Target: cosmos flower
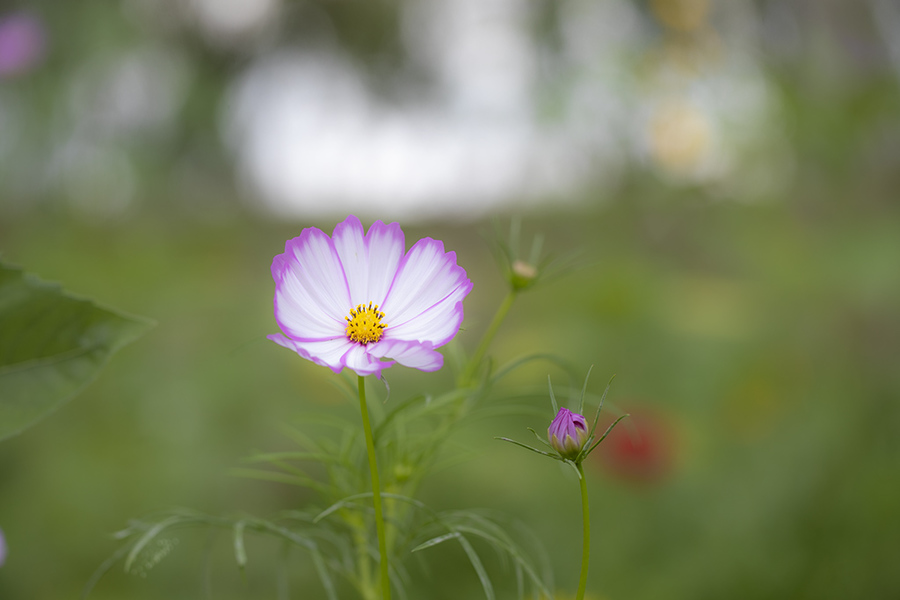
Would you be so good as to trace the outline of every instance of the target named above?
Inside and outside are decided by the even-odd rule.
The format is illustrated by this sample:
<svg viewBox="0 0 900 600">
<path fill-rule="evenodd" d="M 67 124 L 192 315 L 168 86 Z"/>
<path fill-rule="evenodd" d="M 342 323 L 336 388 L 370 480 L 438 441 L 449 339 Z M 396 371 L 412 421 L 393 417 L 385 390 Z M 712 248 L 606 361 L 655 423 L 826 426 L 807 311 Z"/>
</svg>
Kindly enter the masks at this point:
<svg viewBox="0 0 900 600">
<path fill-rule="evenodd" d="M 273 341 L 320 365 L 327 366 L 338 374 L 345 366 L 361 376 L 374 374 L 379 378 L 382 370 L 396 363 L 424 371 L 436 371 L 443 366 L 443 356 L 435 350 L 447 343 L 456 335 L 463 320 L 463 299 L 473 287 L 464 269 L 457 265 L 455 252 L 445 252 L 441 241 L 425 238 L 418 241 L 405 253 L 404 234 L 397 223 L 387 224 L 377 220 L 365 234 L 359 219 L 352 215 L 335 227 L 331 238 L 317 228 L 304 229 L 300 236 L 287 241 L 284 253 L 275 256 L 271 269 L 276 285 L 274 303 L 276 320 L 283 333 L 267 336 Z"/>
<path fill-rule="evenodd" d="M 586 420 L 582 415 L 574 413 L 563 407 L 558 412 L 548 429 L 548 438 L 551 446 L 562 458 L 573 459 L 578 456 L 590 436 Z"/>
</svg>

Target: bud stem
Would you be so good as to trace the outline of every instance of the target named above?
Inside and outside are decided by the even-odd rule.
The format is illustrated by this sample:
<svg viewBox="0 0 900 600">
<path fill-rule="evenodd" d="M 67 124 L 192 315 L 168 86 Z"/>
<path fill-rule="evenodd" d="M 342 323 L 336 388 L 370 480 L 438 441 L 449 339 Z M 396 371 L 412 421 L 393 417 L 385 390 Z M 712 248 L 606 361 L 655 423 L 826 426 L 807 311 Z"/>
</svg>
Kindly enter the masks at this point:
<svg viewBox="0 0 900 600">
<path fill-rule="evenodd" d="M 580 461 L 576 465 L 580 478 L 583 520 L 583 545 L 581 571 L 579 585 L 576 597 L 576 600 L 583 600 L 585 595 L 590 553 L 590 529 L 589 506 L 586 481 L 584 471 Z"/>
<path fill-rule="evenodd" d="M 465 386 L 471 384 L 478 368 L 485 355 L 490 344 L 512 305 L 517 295 L 517 291 L 511 291 L 501 304 L 475 352 L 466 367 L 460 379 L 460 385 Z"/>
<path fill-rule="evenodd" d="M 382 596 L 382 600 L 390 600 L 390 591 L 389 568 L 380 486 L 374 442 L 367 406 L 365 390 L 365 381 L 363 376 L 358 376 L 358 390 L 366 444 L 372 484 L 376 531 L 378 540 L 379 550 Z"/>
</svg>

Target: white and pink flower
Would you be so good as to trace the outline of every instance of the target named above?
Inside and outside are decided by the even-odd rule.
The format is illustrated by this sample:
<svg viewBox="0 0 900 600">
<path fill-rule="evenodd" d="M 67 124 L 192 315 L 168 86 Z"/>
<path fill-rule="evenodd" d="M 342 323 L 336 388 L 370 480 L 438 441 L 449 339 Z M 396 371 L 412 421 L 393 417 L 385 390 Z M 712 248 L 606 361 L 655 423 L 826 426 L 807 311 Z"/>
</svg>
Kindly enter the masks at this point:
<svg viewBox="0 0 900 600">
<path fill-rule="evenodd" d="M 275 256 L 271 269 L 276 285 L 274 303 L 276 320 L 283 333 L 267 336 L 273 341 L 320 365 L 327 366 L 338 374 L 345 366 L 361 376 L 374 374 L 379 378 L 382 370 L 396 363 L 424 371 L 436 371 L 443 366 L 443 357 L 436 349 L 448 343 L 458 332 L 463 319 L 463 299 L 473 287 L 464 269 L 457 265 L 455 252 L 445 252 L 441 241 L 423 237 L 405 253 L 405 238 L 399 224 L 377 221 L 365 232 L 358 218 L 352 215 L 336 226 L 331 237 L 315 227 L 304 229 L 300 236 L 287 241 L 284 253 Z"/>
</svg>

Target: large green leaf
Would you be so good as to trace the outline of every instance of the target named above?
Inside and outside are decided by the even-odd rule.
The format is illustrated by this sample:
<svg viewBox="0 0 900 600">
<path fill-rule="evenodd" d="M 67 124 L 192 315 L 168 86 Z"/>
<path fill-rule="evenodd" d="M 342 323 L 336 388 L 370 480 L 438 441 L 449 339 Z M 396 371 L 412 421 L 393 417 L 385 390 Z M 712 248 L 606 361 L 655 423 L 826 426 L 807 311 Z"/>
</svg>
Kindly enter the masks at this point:
<svg viewBox="0 0 900 600">
<path fill-rule="evenodd" d="M 45 282 L 16 268 L 0 263 L 0 440 L 16 434 L 41 419 L 72 398 L 96 376 L 112 354 L 147 331 L 153 322 L 99 307 L 91 301 L 74 297 L 64 292 L 59 285 Z"/>
</svg>

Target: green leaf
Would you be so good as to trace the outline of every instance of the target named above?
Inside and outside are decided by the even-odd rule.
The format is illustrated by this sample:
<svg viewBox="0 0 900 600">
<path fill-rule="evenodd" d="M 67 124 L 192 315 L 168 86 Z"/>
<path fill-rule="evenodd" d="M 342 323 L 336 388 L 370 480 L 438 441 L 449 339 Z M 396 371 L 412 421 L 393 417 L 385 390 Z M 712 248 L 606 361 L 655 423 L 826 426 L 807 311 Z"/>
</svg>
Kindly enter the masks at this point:
<svg viewBox="0 0 900 600">
<path fill-rule="evenodd" d="M 234 545 L 235 559 L 238 566 L 242 570 L 246 567 L 247 561 L 247 557 L 244 542 L 244 535 L 245 521 L 241 520 L 235 523 L 233 528 L 234 538 Z"/>
<path fill-rule="evenodd" d="M 586 457 L 606 438 L 616 425 L 626 417 L 630 416 L 630 414 L 624 414 L 619 417 L 610 425 L 602 436 L 595 442 L 590 447 L 585 453 L 584 449 L 583 452 L 582 459 Z"/>
<path fill-rule="evenodd" d="M 531 427 L 525 428 L 530 431 L 539 442 L 551 450 L 555 453 L 555 449 L 544 439 Z"/>
<path fill-rule="evenodd" d="M 556 400 L 552 386 L 552 384 L 549 374 L 548 377 L 548 383 L 549 393 L 553 410 L 554 418 L 559 411 L 557 400 Z"/>
<path fill-rule="evenodd" d="M 522 443 L 508 438 L 502 437 L 495 437 L 495 439 L 508 442 L 526 449 L 539 454 L 552 458 L 556 460 L 562 460 L 559 456 L 545 452 Z"/>
<path fill-rule="evenodd" d="M 0 440 L 19 433 L 70 400 L 97 376 L 111 355 L 146 332 L 153 325 L 151 321 L 103 308 L 88 300 L 75 297 L 63 291 L 59 285 L 45 282 L 16 268 L 0 263 Z"/>
<path fill-rule="evenodd" d="M 166 529 L 172 526 L 186 521 L 187 519 L 180 515 L 174 515 L 156 524 L 147 531 L 144 534 L 131 548 L 126 558 L 124 568 L 126 572 L 130 572 L 133 563 L 143 548 Z"/>
<path fill-rule="evenodd" d="M 332 491 L 328 486 L 313 479 L 298 470 L 291 473 L 285 473 L 260 469 L 238 468 L 234 468 L 229 471 L 232 476 L 273 482 L 299 486 L 304 487 L 318 491 L 324 494 L 328 494 Z"/>
<path fill-rule="evenodd" d="M 480 580 L 483 589 L 487 600 L 495 600 L 495 596 L 492 584 L 485 568 L 477 553 L 468 540 L 463 536 L 458 536 L 458 540 Z"/>
<path fill-rule="evenodd" d="M 600 399 L 597 409 L 594 420 L 589 433 L 590 436 L 593 436 L 599 419 L 599 416 L 602 410 L 604 402 L 607 396 L 609 390 L 612 383 L 615 378 L 615 373 L 609 380 L 605 389 Z"/>
<path fill-rule="evenodd" d="M 584 400 L 589 379 L 593 366 L 592 364 L 585 378 L 579 402 L 579 406 L 578 415 L 584 415 Z M 601 404 L 602 406 L 602 399 Z"/>
<path fill-rule="evenodd" d="M 449 533 L 437 536 L 426 541 L 416 546 L 409 551 L 411 554 L 437 545 L 451 539 L 457 539 L 460 535 L 458 532 L 454 531 Z"/>
</svg>

